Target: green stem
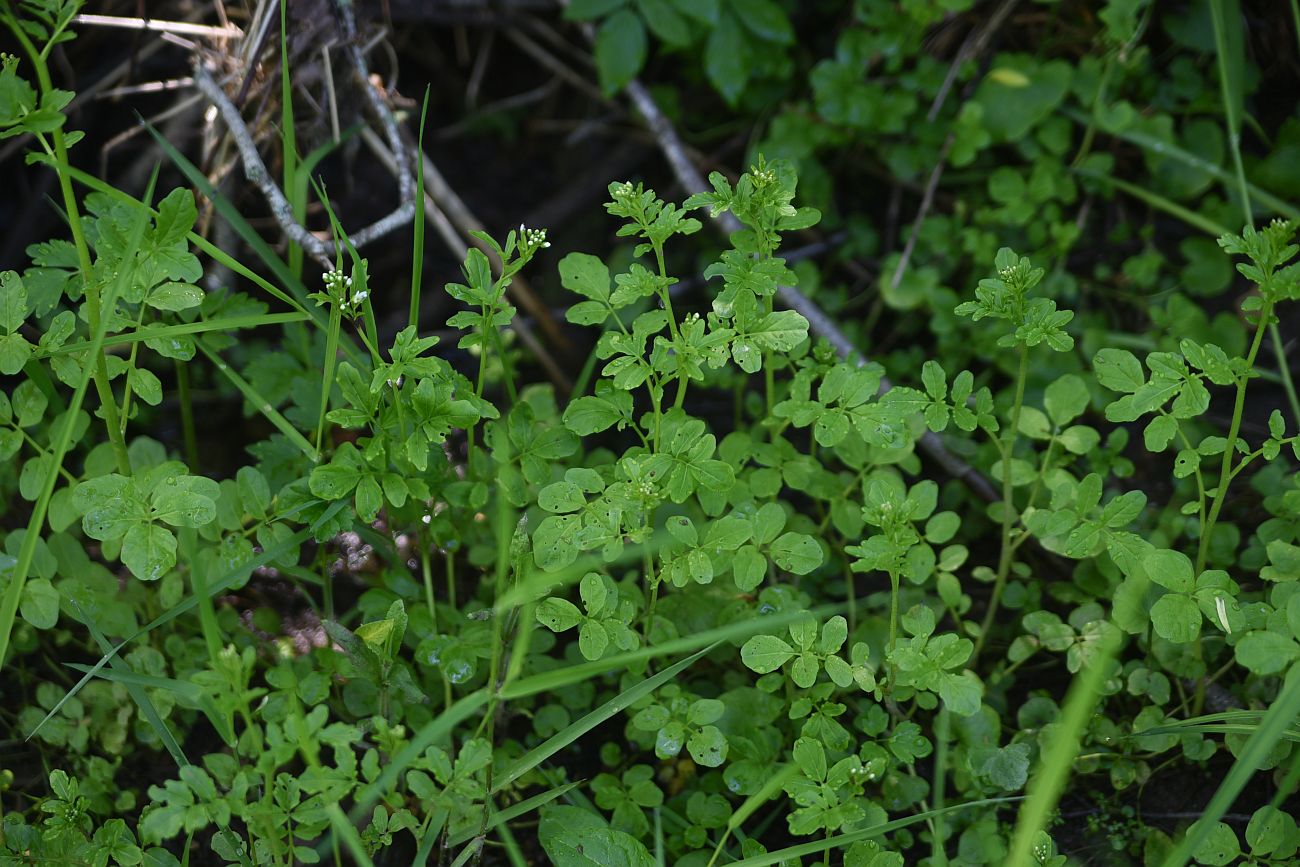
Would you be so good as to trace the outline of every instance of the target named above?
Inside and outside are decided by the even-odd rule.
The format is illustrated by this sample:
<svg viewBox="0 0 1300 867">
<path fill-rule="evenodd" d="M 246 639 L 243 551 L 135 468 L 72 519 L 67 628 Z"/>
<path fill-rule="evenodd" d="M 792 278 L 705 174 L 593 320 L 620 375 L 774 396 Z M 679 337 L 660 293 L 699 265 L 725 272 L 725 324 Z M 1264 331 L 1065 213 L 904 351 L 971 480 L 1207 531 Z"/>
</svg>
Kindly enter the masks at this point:
<svg viewBox="0 0 1300 867">
<path fill-rule="evenodd" d="M 1198 491 L 1198 538 L 1204 538 L 1206 529 L 1206 491 L 1203 474 L 1198 461 L 1194 473 Z M 1185 449 L 1194 450 L 1190 441 L 1181 425 L 1177 425 L 1177 430 L 1180 441 Z"/>
<path fill-rule="evenodd" d="M 98 332 L 103 314 L 99 287 L 95 280 L 92 262 L 69 172 L 69 160 L 63 127 L 61 123 L 51 134 L 56 173 L 83 280 L 87 319 L 91 333 Z M 94 358 L 93 382 L 100 402 L 109 439 L 119 472 L 124 475 L 131 475 L 129 457 L 108 375 L 105 355 L 101 350 Z M 5 22 L 32 61 L 42 98 L 54 89 L 44 52 L 37 50 L 5 3 Z"/>
<path fill-rule="evenodd" d="M 935 749 L 933 794 L 932 809 L 940 815 L 934 821 L 934 825 L 931 830 L 931 863 L 936 867 L 945 867 L 948 863 L 945 844 L 947 833 L 947 824 L 942 815 L 945 804 L 946 775 L 948 762 L 949 712 L 945 703 L 938 711 L 935 724 Z"/>
<path fill-rule="evenodd" d="M 419 538 L 422 577 L 426 596 L 426 601 L 430 614 L 433 631 L 437 633 L 437 608 L 433 585 L 427 539 Z"/>
<path fill-rule="evenodd" d="M 447 587 L 448 601 L 453 610 L 456 606 L 457 593 L 456 590 L 456 584 L 455 561 L 454 554 L 450 549 L 444 550 L 445 562 L 445 580 Z"/>
<path fill-rule="evenodd" d="M 1282 338 L 1276 322 L 1270 322 L 1268 326 L 1270 340 L 1276 356 L 1282 386 L 1287 398 L 1294 420 L 1300 426 L 1300 402 L 1290 370 L 1290 366 Z"/>
<path fill-rule="evenodd" d="M 334 370 L 341 327 L 341 311 L 339 302 L 331 304 L 331 310 L 326 341 L 318 421 L 314 443 L 315 453 L 320 457 L 334 375 Z"/>
<path fill-rule="evenodd" d="M 646 595 L 646 612 L 643 627 L 643 636 L 648 646 L 650 642 L 650 637 L 660 582 L 654 574 L 653 560 L 651 555 L 647 549 L 643 554 L 643 569 L 646 581 L 645 591 Z"/>
<path fill-rule="evenodd" d="M 890 614 L 888 642 L 886 653 L 886 657 L 888 665 L 888 680 L 886 684 L 886 696 L 891 698 L 896 678 L 896 670 L 892 655 L 897 640 L 899 617 L 899 594 L 900 580 L 898 572 L 891 570 L 889 574 L 891 589 Z"/>
<path fill-rule="evenodd" d="M 1231 478 L 1232 464 L 1238 434 L 1243 420 L 1245 396 L 1251 372 L 1272 314 L 1273 304 L 1266 300 L 1259 312 L 1260 318 L 1246 360 L 1246 371 L 1237 379 L 1233 413 L 1221 462 L 1219 479 L 1205 524 L 1205 529 L 1199 541 L 1196 565 L 1197 575 L 1204 569 L 1209 550 L 1209 542 L 1226 497 Z"/>
<path fill-rule="evenodd" d="M 765 401 L 767 417 L 772 418 L 774 414 L 775 394 L 774 374 L 771 363 L 771 359 L 768 352 L 764 351 L 762 357 L 762 362 L 764 377 Z M 773 312 L 774 308 L 772 295 L 764 298 L 765 312 L 770 316 Z"/>
<path fill-rule="evenodd" d="M 1014 549 L 1012 535 L 1016 517 L 1013 498 L 1012 474 L 1011 463 L 1018 434 L 1018 430 L 1028 372 L 1028 348 L 1022 344 L 1019 349 L 1018 369 L 1015 395 L 1008 432 L 1002 450 L 1002 512 L 1001 547 L 998 566 L 988 608 L 973 650 L 969 665 L 973 667 L 984 645 L 997 613 L 1013 559 Z"/>
<path fill-rule="evenodd" d="M 187 460 L 191 472 L 198 473 L 200 464 L 189 376 L 188 366 L 179 360 L 174 360 L 175 373 L 177 381 L 182 430 Z"/>
</svg>

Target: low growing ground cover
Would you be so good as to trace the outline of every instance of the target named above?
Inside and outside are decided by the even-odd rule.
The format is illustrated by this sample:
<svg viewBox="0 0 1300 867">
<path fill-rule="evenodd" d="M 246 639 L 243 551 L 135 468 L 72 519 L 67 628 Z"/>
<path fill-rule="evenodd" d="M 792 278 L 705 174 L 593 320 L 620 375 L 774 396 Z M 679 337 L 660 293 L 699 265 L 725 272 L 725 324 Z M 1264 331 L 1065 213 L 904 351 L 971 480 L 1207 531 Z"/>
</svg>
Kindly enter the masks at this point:
<svg viewBox="0 0 1300 867">
<path fill-rule="evenodd" d="M 5 504 L 0 576 L 1 861 L 6 864 L 210 864 L 899 865 L 1298 864 L 1300 756 L 1300 411 L 1288 358 L 1300 295 L 1296 155 L 1295 31 L 1284 54 L 1259 28 L 1288 16 L 1216 0 L 1170 11 L 1134 0 L 1101 4 L 816 3 L 583 0 L 546 12 L 509 11 L 501 31 L 574 40 L 583 60 L 556 77 L 602 111 L 628 95 L 665 164 L 601 182 L 600 197 L 569 231 L 527 226 L 488 232 L 463 223 L 425 148 L 431 106 L 371 86 L 352 5 L 337 5 L 341 54 L 357 73 L 356 126 L 297 142 L 320 67 L 294 68 L 292 5 L 257 4 L 269 42 L 258 85 L 275 109 L 270 135 L 254 142 L 237 78 L 218 80 L 212 48 L 197 54 L 191 82 L 228 129 L 252 186 L 236 191 L 215 165 L 154 128 L 145 134 L 158 156 L 136 190 L 82 163 L 56 61 L 74 55 L 79 2 L 36 0 L 0 7 L 17 49 L 0 67 L 0 130 L 27 150 L 27 173 L 48 177 L 59 230 L 0 276 L 0 486 Z M 360 138 L 390 155 L 402 203 L 391 221 L 357 230 L 333 159 Z M 425 188 L 437 230 L 461 231 L 455 277 L 427 277 Z M 465 117 L 506 138 L 528 125 L 504 109 Z M 744 169 L 698 175 L 709 145 Z M 889 194 L 860 197 L 864 176 Z"/>
</svg>

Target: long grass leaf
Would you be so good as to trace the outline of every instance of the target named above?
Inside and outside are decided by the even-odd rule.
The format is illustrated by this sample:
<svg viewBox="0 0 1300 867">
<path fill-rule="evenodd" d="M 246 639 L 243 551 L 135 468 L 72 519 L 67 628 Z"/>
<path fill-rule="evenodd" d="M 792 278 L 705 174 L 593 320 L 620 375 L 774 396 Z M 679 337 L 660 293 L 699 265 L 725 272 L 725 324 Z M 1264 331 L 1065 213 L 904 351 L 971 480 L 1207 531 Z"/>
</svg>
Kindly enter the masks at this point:
<svg viewBox="0 0 1300 867">
<path fill-rule="evenodd" d="M 1281 690 L 1256 729 L 1239 753 L 1237 759 L 1219 785 L 1196 824 L 1163 861 L 1161 867 L 1183 867 L 1204 842 L 1222 816 L 1231 808 L 1236 799 L 1287 730 L 1300 714 L 1300 666 L 1293 666 L 1288 672 Z"/>
<path fill-rule="evenodd" d="M 574 781 L 567 784 L 549 789 L 542 793 L 531 797 L 502 810 L 493 810 L 487 823 L 483 828 L 484 832 L 489 831 L 504 823 L 508 822 L 534 811 L 560 797 L 581 783 L 581 781 Z M 451 845 L 460 845 L 477 835 L 477 831 L 460 833 L 450 840 Z"/>
<path fill-rule="evenodd" d="M 81 376 L 62 422 L 53 433 L 50 453 L 52 460 L 33 506 L 16 561 L 10 574 L 8 586 L 0 603 L 0 669 L 4 666 L 6 654 L 22 595 L 53 494 L 60 476 L 60 471 L 71 443 L 75 419 L 84 401 L 93 373 L 93 359 L 100 357 L 111 316 L 102 316 L 92 338 Z M 125 248 L 123 261 L 134 262 L 149 221 L 149 212 L 145 210 L 139 213 Z M 120 268 L 101 301 L 107 311 L 115 309 L 117 299 L 134 273 L 133 267 Z"/>
<path fill-rule="evenodd" d="M 139 708 L 141 715 L 156 734 L 179 768 L 185 767 L 190 764 L 181 746 L 161 716 L 141 684 L 130 679 L 122 679 L 122 683 Z M 102 651 L 109 652 L 111 644 L 98 628 L 92 618 L 78 606 L 78 612 Z M 122 659 L 113 656 L 110 663 L 115 672 L 125 675 L 134 674 L 130 666 Z"/>
<path fill-rule="evenodd" d="M 791 611 L 762 617 L 741 620 L 692 635 L 685 636 L 594 661 L 572 665 L 534 675 L 507 685 L 501 693 L 503 699 L 514 699 L 554 690 L 586 680 L 609 671 L 621 669 L 651 659 L 693 651 L 710 644 L 735 641 L 772 628 L 785 625 L 808 616 L 808 612 Z M 812 609 L 814 617 L 828 616 L 842 610 L 843 604 Z"/>
<path fill-rule="evenodd" d="M 418 328 L 421 297 L 425 235 L 425 207 L 423 143 L 427 119 L 429 98 L 431 88 L 426 86 L 421 109 L 417 142 L 416 177 L 416 195 L 418 200 L 414 210 L 413 219 L 412 270 L 408 317 L 408 326 Z"/>
<path fill-rule="evenodd" d="M 267 419 L 275 428 L 297 447 L 314 463 L 318 458 L 318 452 L 307 439 L 246 380 L 204 343 L 201 338 L 196 338 L 196 346 L 213 364 L 221 374 L 229 380 L 253 406 L 257 412 Z"/>
<path fill-rule="evenodd" d="M 1074 173 L 1101 181 L 1144 202 L 1152 207 L 1162 211 L 1216 238 L 1228 232 L 1227 228 L 1213 220 L 1187 208 L 1165 197 L 1116 176 L 1103 174 L 1086 167 L 1077 167 L 1072 169 Z"/>
<path fill-rule="evenodd" d="M 770 867 L 791 860 L 830 851 L 837 851 L 857 842 L 876 838 L 900 829 L 964 810 L 1004 805 L 1021 801 L 1021 797 L 1004 797 L 978 800 L 937 810 L 932 810 L 867 828 L 777 850 L 730 863 L 728 867 Z"/>
<path fill-rule="evenodd" d="M 1221 182 L 1231 183 L 1235 181 L 1234 176 L 1220 166 L 1186 150 L 1137 130 L 1127 129 L 1110 132 L 1114 137 L 1161 156 L 1171 158 L 1211 175 Z M 1254 202 L 1283 217 L 1300 220 L 1300 208 L 1248 182 L 1246 188 Z M 1081 124 L 1087 124 L 1087 116 L 1070 109 L 1060 109 L 1061 113 Z"/>
<path fill-rule="evenodd" d="M 401 749 L 391 757 L 378 777 L 358 792 L 352 814 L 354 818 L 364 814 L 383 794 L 391 789 L 397 779 L 428 747 L 445 741 L 456 726 L 478 711 L 486 704 L 487 694 L 485 689 L 479 689 L 459 700 L 433 720 L 428 723 Z"/>
<path fill-rule="evenodd" d="M 588 713 L 519 758 L 494 781 L 492 793 L 497 792 L 581 737 L 597 726 L 625 709 L 640 698 L 677 676 L 717 646 L 716 643 L 702 649 L 656 674 L 639 682 Z"/>
<path fill-rule="evenodd" d="M 135 342 L 181 336 L 188 336 L 216 331 L 225 332 L 287 323 L 304 321 L 311 318 L 304 313 L 294 312 L 227 317 L 144 329 L 116 334 L 105 338 L 103 346 L 127 345 Z M 88 340 L 69 343 L 47 352 L 39 352 L 37 357 L 46 357 L 84 351 L 90 348 Z"/>
<path fill-rule="evenodd" d="M 193 609 L 198 601 L 191 595 L 134 632 L 109 649 L 54 706 L 25 738 L 30 739 L 73 697 L 119 653 L 130 643 Z M 215 595 L 229 588 L 242 578 L 247 570 L 259 568 L 272 562 L 288 553 L 312 536 L 316 528 L 330 521 L 340 511 L 349 504 L 345 501 L 339 501 L 330 505 L 312 525 L 301 530 L 264 551 L 250 561 L 233 568 L 208 587 L 208 592 Z"/>
<path fill-rule="evenodd" d="M 191 184 L 212 202 L 218 213 L 254 252 L 289 291 L 302 309 L 310 308 L 305 287 L 292 273 L 287 265 L 252 227 L 230 200 L 219 192 L 209 181 L 206 175 L 186 157 L 152 125 L 144 124 L 146 130 L 186 179 Z"/>
<path fill-rule="evenodd" d="M 1051 739 L 1040 758 L 1037 770 L 1030 779 L 1018 818 L 1007 863 L 1011 867 L 1028 867 L 1037 863 L 1033 854 L 1033 843 L 1038 832 L 1046 829 L 1073 767 L 1084 731 L 1100 698 L 1102 685 L 1110 670 L 1110 664 L 1120 645 L 1118 630 L 1106 633 L 1097 643 L 1095 655 L 1075 677 L 1070 687 L 1059 719 L 1054 728 Z"/>
</svg>

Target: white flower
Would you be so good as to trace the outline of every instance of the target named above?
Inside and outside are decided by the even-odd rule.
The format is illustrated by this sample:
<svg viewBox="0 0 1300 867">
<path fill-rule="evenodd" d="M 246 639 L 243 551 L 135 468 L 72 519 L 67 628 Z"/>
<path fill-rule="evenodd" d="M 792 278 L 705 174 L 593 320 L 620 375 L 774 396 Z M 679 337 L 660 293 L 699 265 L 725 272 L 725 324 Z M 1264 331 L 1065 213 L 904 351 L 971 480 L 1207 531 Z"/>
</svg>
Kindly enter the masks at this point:
<svg viewBox="0 0 1300 867">
<path fill-rule="evenodd" d="M 529 229 L 522 222 L 518 230 L 521 248 L 528 250 L 532 250 L 546 248 L 550 248 L 550 243 L 546 240 L 547 234 L 547 229 Z"/>
</svg>

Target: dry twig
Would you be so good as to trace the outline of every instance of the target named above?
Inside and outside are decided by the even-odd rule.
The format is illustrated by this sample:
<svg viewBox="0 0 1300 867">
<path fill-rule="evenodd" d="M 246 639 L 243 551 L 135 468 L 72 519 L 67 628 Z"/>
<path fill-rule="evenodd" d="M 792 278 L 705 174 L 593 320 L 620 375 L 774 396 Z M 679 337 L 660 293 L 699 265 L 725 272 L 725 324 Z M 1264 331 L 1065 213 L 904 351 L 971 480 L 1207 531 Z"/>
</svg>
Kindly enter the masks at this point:
<svg viewBox="0 0 1300 867">
<path fill-rule="evenodd" d="M 627 87 L 627 92 L 649 126 L 680 184 L 689 194 L 707 190 L 704 179 L 689 159 L 675 129 L 640 82 L 634 79 Z M 866 361 L 849 338 L 820 307 L 792 286 L 780 286 L 777 295 L 784 304 L 802 315 L 808 320 L 811 331 L 827 340 L 842 358 L 860 363 Z M 928 431 L 920 438 L 919 447 L 949 474 L 964 482 L 979 496 L 989 502 L 999 501 L 1000 497 L 994 486 L 975 469 L 947 450 L 939 436 Z M 731 213 L 723 213 L 718 222 L 731 233 L 741 228 L 739 222 Z M 881 390 L 885 391 L 893 386 L 882 378 Z"/>
<path fill-rule="evenodd" d="M 226 126 L 239 152 L 247 179 L 259 188 L 274 217 L 286 235 L 324 268 L 333 268 L 333 251 L 324 241 L 311 233 L 294 218 L 292 207 L 266 168 L 254 142 L 239 112 L 220 85 L 209 73 L 200 59 L 195 66 L 194 83 L 217 110 Z"/>
</svg>

